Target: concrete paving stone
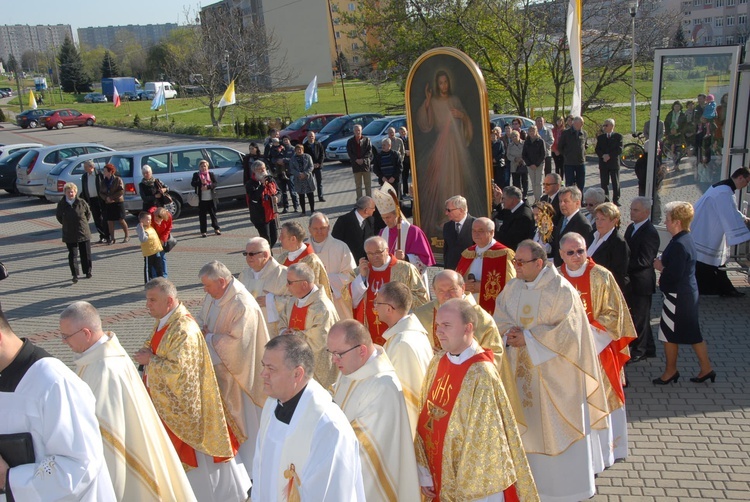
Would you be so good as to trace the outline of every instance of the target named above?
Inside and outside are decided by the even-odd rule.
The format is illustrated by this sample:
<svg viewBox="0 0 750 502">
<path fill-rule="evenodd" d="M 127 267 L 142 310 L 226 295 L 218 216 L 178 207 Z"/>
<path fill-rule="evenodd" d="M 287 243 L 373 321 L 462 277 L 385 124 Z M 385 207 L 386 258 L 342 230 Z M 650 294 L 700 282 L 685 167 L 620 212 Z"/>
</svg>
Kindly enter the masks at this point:
<svg viewBox="0 0 750 502">
<path fill-rule="evenodd" d="M 727 490 L 744 491 L 748 492 L 747 491 L 750 487 L 749 483 L 735 482 L 726 482 L 725 485 L 725 489 Z"/>
<path fill-rule="evenodd" d="M 723 490 L 720 494 L 723 500 L 734 500 L 747 501 L 750 488 L 746 486 L 743 490 Z M 719 500 L 717 498 L 713 500 Z"/>
<path fill-rule="evenodd" d="M 726 481 L 730 480 L 730 476 L 726 473 L 720 472 L 706 472 L 706 478 L 714 483 L 722 481 Z M 709 466 L 705 466 L 701 468 L 703 469 Z"/>
<path fill-rule="evenodd" d="M 682 488 L 690 489 L 693 488 L 701 489 L 699 488 L 709 489 L 714 488 L 710 481 L 688 480 L 682 480 L 677 483 Z"/>
</svg>

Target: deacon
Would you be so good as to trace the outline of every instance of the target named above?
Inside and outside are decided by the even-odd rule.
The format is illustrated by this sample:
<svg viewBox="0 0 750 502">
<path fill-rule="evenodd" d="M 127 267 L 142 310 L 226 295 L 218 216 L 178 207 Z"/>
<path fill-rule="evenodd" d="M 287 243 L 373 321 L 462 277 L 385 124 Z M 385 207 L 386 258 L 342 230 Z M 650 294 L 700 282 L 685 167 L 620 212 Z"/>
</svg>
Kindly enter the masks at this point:
<svg viewBox="0 0 750 502">
<path fill-rule="evenodd" d="M 365 241 L 365 249 L 367 258 L 360 261 L 358 274 L 350 285 L 354 317 L 365 325 L 373 338 L 374 343 L 381 346 L 385 344 L 385 340 L 382 336 L 387 327 L 378 317 L 375 307 L 375 300 L 377 293 L 382 286 L 389 282 L 399 282 L 407 286 L 411 293 L 412 305 L 416 307 L 424 304 L 429 301 L 428 293 L 417 269 L 408 262 L 396 259 L 394 255 L 389 253 L 387 243 L 382 237 L 376 236 Z"/>
<path fill-rule="evenodd" d="M 28 433 L 33 447 L 33 458 L 28 462 L 10 467 L 8 461 L 0 455 L 0 500 L 16 501 L 39 500 L 73 500 L 85 502 L 115 501 L 115 495 L 103 451 L 100 429 L 95 413 L 96 402 L 89 387 L 63 363 L 29 341 L 18 337 L 11 328 L 4 313 L 0 309 L 0 444 L 5 445 L 2 435 Z M 61 333 L 61 338 L 79 336 L 77 332 Z"/>
<path fill-rule="evenodd" d="M 352 317 L 352 310 L 350 298 L 345 299 L 342 295 L 343 290 L 347 288 L 353 277 L 356 266 L 354 258 L 346 243 L 330 235 L 330 225 L 328 217 L 322 213 L 317 212 L 312 214 L 309 221 L 310 243 L 315 253 L 323 263 L 330 282 L 333 296 L 332 300 L 340 319 L 347 319 Z"/>
<path fill-rule="evenodd" d="M 375 308 L 379 319 L 389 327 L 383 334 L 385 352 L 390 360 L 402 385 L 411 427 L 412 439 L 415 433 L 420 407 L 419 398 L 425 374 L 433 353 L 427 334 L 422 325 L 414 315 L 409 313 L 412 303 L 410 291 L 405 285 L 397 282 L 390 282 L 382 286 L 378 292 L 375 302 Z"/>
<path fill-rule="evenodd" d="M 478 345 L 473 333 L 477 320 L 475 308 L 468 302 L 460 299 L 450 299 L 442 305 L 437 314 L 437 332 L 444 352 L 432 359 L 422 390 L 418 434 L 415 442 L 422 494 L 429 499 L 436 498 L 443 501 L 476 500 L 500 502 L 504 500 L 538 501 L 539 500 L 523 447 L 517 425 L 500 377 L 495 366 L 493 352 Z"/>
<path fill-rule="evenodd" d="M 414 265 L 423 277 L 427 286 L 425 271 L 428 266 L 432 266 L 436 263 L 428 240 L 424 232 L 418 227 L 409 223 L 403 216 L 400 210 L 397 193 L 392 186 L 386 182 L 381 188 L 373 192 L 373 197 L 385 223 L 386 227 L 381 230 L 380 235 L 388 244 L 389 252 L 400 260 L 405 260 Z"/>
<path fill-rule="evenodd" d="M 624 376 L 624 366 L 630 358 L 629 346 L 637 337 L 626 301 L 612 274 L 605 268 L 596 264 L 587 254 L 585 239 L 578 233 L 568 233 L 561 239 L 560 251 L 564 264 L 559 270 L 579 293 L 590 324 L 595 346 L 599 356 L 600 369 L 610 415 L 607 429 L 594 431 L 599 437 L 603 463 L 598 470 L 609 467 L 617 460 L 626 458 L 628 449 L 627 423 L 625 409 L 625 396 L 623 386 Z"/>
<path fill-rule="evenodd" d="M 304 242 L 307 236 L 305 231 L 301 224 L 293 221 L 283 223 L 279 241 L 284 250 L 279 257 L 279 262 L 288 267 L 296 263 L 305 263 L 312 269 L 315 276 L 315 284 L 319 286 L 323 292 L 329 299 L 332 298 L 331 291 L 330 282 L 323 263 L 315 253 L 312 245 Z"/>
<path fill-rule="evenodd" d="M 203 265 L 198 274 L 206 292 L 197 321 L 204 335 L 224 403 L 231 418 L 231 425 L 241 445 L 238 454 L 237 462 L 242 462 L 250 477 L 252 473 L 252 460 L 262 407 L 266 397 L 263 391 L 260 375 L 263 348 L 270 338 L 259 305 L 241 282 L 233 277 L 230 270 L 221 262 L 213 261 Z"/>
<path fill-rule="evenodd" d="M 349 319 L 336 323 L 328 334 L 327 349 L 342 375 L 336 384 L 333 399 L 341 407 L 352 426 L 360 444 L 360 455 L 365 494 L 367 502 L 420 501 L 420 491 L 412 433 L 401 384 L 395 370 L 383 348 L 373 344 L 370 335 L 364 326 L 356 320 Z"/>
<path fill-rule="evenodd" d="M 266 346 L 262 361 L 264 390 L 269 397 L 264 405 L 254 462 L 252 500 L 258 502 L 318 501 L 323 502 L 365 502 L 358 440 L 344 412 L 333 402 L 329 393 L 312 378 L 314 363 L 313 351 L 302 336 L 282 334 L 272 339 Z"/>
<path fill-rule="evenodd" d="M 272 337 L 278 334 L 278 324 L 279 316 L 276 304 L 277 300 L 283 303 L 288 295 L 286 280 L 286 273 L 287 267 L 280 265 L 272 255 L 268 242 L 263 237 L 254 237 L 249 239 L 243 254 L 246 258 L 247 267 L 240 273 L 239 280 L 253 296 L 261 308 L 266 324 L 269 336 Z"/>
<path fill-rule="evenodd" d="M 281 314 L 280 325 L 280 333 L 287 334 L 296 334 L 304 337 L 313 350 L 315 362 L 312 375 L 326 390 L 332 386 L 338 376 L 338 371 L 326 350 L 326 337 L 329 330 L 339 319 L 334 306 L 328 298 L 314 282 L 315 277 L 311 268 L 304 263 L 298 263 L 289 267 L 287 274 L 288 280 L 288 286 L 291 297 Z"/>
<path fill-rule="evenodd" d="M 496 298 L 510 280 L 516 276 L 512 263 L 514 256 L 514 252 L 494 239 L 495 224 L 490 218 L 480 217 L 475 220 L 472 226 L 472 238 L 475 244 L 463 251 L 455 271 L 465 278 L 465 289 L 474 295 L 475 301 L 491 315 L 494 311 Z"/>
<path fill-rule="evenodd" d="M 526 428 L 522 433 L 523 443 L 541 498 L 562 501 L 579 501 L 592 497 L 595 492 L 591 429 L 605 429 L 608 410 L 595 349 L 586 313 L 577 291 L 547 260 L 546 252 L 538 243 L 528 239 L 519 245 L 514 260 L 518 275 L 498 297 L 494 316 L 499 330 L 507 339 L 507 361 L 516 380 L 505 385 L 516 385 L 522 405 L 521 415 Z"/>
<path fill-rule="evenodd" d="M 192 501 L 196 500 L 181 463 L 133 363 L 113 332 L 103 332 L 100 315 L 89 302 L 80 301 L 71 304 L 60 314 L 60 332 L 74 334 L 62 340 L 78 356 L 75 360 L 77 374 L 91 389 L 96 400 L 96 413 L 104 447 L 104 455 L 115 491 L 116 499 L 124 501 L 169 500 Z"/>
<path fill-rule="evenodd" d="M 135 361 L 145 366 L 143 378 L 154 405 L 181 460 L 197 500 L 202 501 L 245 501 L 251 484 L 247 471 L 233 459 L 239 446 L 227 423 L 222 399 L 209 352 L 200 327 L 183 304 L 178 300 L 175 285 L 165 278 L 154 278 L 146 284 L 146 306 L 151 316 L 156 319 L 154 331 L 145 344 L 134 356 Z"/>
</svg>

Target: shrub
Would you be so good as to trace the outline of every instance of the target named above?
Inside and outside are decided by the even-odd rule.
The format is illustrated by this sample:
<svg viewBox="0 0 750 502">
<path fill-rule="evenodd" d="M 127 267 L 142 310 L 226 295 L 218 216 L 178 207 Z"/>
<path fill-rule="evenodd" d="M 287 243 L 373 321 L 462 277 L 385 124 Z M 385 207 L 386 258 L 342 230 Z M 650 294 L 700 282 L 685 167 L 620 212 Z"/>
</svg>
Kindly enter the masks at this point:
<svg viewBox="0 0 750 502">
<path fill-rule="evenodd" d="M 0 122 L 6 122 L 6 117 L 4 112 L 0 107 Z"/>
<path fill-rule="evenodd" d="M 133 127 L 138 128 L 140 127 L 141 123 L 141 119 L 139 115 L 137 114 L 136 114 L 133 120 Z"/>
</svg>

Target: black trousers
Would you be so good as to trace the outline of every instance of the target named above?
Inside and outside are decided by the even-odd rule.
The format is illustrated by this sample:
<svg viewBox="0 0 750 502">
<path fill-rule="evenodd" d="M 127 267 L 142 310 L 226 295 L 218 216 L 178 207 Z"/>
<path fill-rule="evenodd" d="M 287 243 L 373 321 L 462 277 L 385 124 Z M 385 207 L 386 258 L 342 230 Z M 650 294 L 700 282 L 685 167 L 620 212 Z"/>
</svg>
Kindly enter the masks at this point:
<svg viewBox="0 0 750 502">
<path fill-rule="evenodd" d="M 564 157 L 561 155 L 555 155 L 553 154 L 552 158 L 554 162 L 555 168 L 555 173 L 561 176 L 564 181 Z"/>
<path fill-rule="evenodd" d="M 618 203 L 620 198 L 620 193 L 619 169 L 600 168 L 599 167 L 600 179 L 600 186 L 604 191 L 606 196 L 609 197 L 609 184 L 611 181 L 612 187 L 612 196 L 611 201 L 614 203 Z"/>
<path fill-rule="evenodd" d="M 106 220 L 105 207 L 104 201 L 98 196 L 87 201 L 91 210 L 94 223 L 99 235 L 100 240 L 102 239 L 109 240 L 109 228 Z"/>
<path fill-rule="evenodd" d="M 163 275 L 162 259 L 160 253 L 155 254 L 150 256 L 144 257 L 144 284 L 150 282 L 148 281 L 152 279 L 158 277 L 162 277 Z"/>
<path fill-rule="evenodd" d="M 718 295 L 732 293 L 735 289 L 725 270 L 718 269 L 719 267 L 707 264 L 697 261 L 695 272 L 697 282 L 700 295 Z"/>
<path fill-rule="evenodd" d="M 319 169 L 313 169 L 313 174 L 315 178 L 317 189 L 318 198 L 321 199 L 323 198 L 323 191 L 322 172 L 322 168 L 317 168 Z"/>
<path fill-rule="evenodd" d="M 528 173 L 512 173 L 513 186 L 517 187 L 522 189 L 523 197 L 526 200 L 528 189 Z"/>
<path fill-rule="evenodd" d="M 210 215 L 212 226 L 214 230 L 220 230 L 216 214 L 216 208 L 213 200 L 205 201 L 201 200 L 198 207 L 199 211 L 199 217 L 200 233 L 207 233 L 207 216 Z"/>
<path fill-rule="evenodd" d="M 402 180 L 403 194 L 405 195 L 409 193 L 409 186 L 408 182 L 411 171 L 411 165 L 410 156 L 405 156 L 403 160 L 402 172 L 401 176 Z"/>
<path fill-rule="evenodd" d="M 273 248 L 278 239 L 278 229 L 276 224 L 276 220 L 274 219 L 269 222 L 264 222 L 262 218 L 260 219 L 250 219 L 258 232 L 259 236 L 263 238 L 268 241 L 270 248 Z"/>
<path fill-rule="evenodd" d="M 630 293 L 625 296 L 637 334 L 637 339 L 630 343 L 631 357 L 644 356 L 652 357 L 656 355 L 656 347 L 651 325 L 650 317 L 653 295 L 648 295 L 634 294 Z"/>
<path fill-rule="evenodd" d="M 545 176 L 552 173 L 552 156 L 547 156 L 545 157 L 544 166 L 544 174 Z"/>
<path fill-rule="evenodd" d="M 82 269 L 84 274 L 88 274 L 92 272 L 91 245 L 90 239 L 89 240 L 76 243 L 66 243 L 68 251 L 68 260 L 71 273 L 73 277 L 78 277 L 79 275 L 78 255 L 80 254 L 80 258 Z"/>
<path fill-rule="evenodd" d="M 314 192 L 310 192 L 305 194 L 298 194 L 299 197 L 299 201 L 303 214 L 306 210 L 305 197 L 307 197 L 310 207 L 311 213 L 315 211 L 314 204 L 315 196 Z"/>
</svg>

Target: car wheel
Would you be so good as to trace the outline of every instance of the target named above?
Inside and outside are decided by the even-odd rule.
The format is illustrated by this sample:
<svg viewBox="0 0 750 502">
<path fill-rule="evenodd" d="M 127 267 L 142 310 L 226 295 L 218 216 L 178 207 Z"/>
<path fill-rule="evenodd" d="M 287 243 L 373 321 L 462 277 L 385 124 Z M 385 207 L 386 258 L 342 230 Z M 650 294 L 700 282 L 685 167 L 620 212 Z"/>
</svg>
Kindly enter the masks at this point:
<svg viewBox="0 0 750 502">
<path fill-rule="evenodd" d="M 164 206 L 169 212 L 172 216 L 173 219 L 177 219 L 181 214 L 183 202 L 181 198 L 177 193 L 173 192 L 169 192 L 169 194 L 172 199 L 172 203 L 168 204 Z"/>
<path fill-rule="evenodd" d="M 32 128 L 36 128 L 38 126 L 38 122 L 33 120 L 28 123 L 28 127 L 34 129 Z"/>
<path fill-rule="evenodd" d="M 55 124 L 55 128 L 58 129 L 58 130 L 63 128 L 64 124 L 62 122 L 58 122 Z"/>
<path fill-rule="evenodd" d="M 86 121 L 86 125 L 89 126 L 93 126 L 94 124 L 94 120 L 92 119 L 87 119 Z"/>
</svg>

